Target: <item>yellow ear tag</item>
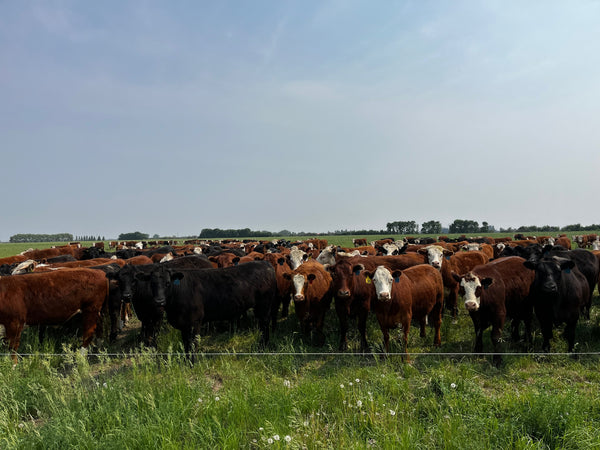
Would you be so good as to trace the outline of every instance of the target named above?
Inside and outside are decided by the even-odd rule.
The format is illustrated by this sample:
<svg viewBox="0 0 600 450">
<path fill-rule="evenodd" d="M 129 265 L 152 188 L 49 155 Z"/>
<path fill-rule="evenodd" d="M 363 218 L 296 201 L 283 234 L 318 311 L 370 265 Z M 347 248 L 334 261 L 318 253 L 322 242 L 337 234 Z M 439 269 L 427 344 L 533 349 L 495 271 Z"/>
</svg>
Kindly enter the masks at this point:
<svg viewBox="0 0 600 450">
<path fill-rule="evenodd" d="M 366 277 L 366 282 L 367 284 L 371 284 L 371 279 L 370 277 Z"/>
</svg>

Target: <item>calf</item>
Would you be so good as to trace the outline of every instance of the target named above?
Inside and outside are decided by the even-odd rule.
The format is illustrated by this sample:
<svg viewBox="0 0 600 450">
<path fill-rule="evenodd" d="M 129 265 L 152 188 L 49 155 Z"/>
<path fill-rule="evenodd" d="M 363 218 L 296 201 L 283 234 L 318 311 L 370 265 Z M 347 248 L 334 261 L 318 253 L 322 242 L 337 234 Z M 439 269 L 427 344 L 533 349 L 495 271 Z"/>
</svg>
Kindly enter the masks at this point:
<svg viewBox="0 0 600 450">
<path fill-rule="evenodd" d="M 519 326 L 521 319 L 525 324 L 525 337 L 527 342 L 531 342 L 531 324 L 533 312 L 529 294 L 534 274 L 523 265 L 525 259 L 515 256 L 498 259 L 487 264 L 475 266 L 472 270 L 461 276 L 453 274 L 454 278 L 460 286 L 459 292 L 465 301 L 465 306 L 473 322 L 475 333 L 475 343 L 474 352 L 479 353 L 483 352 L 483 333 L 488 327 L 492 326 L 491 341 L 495 353 L 499 353 L 502 333 L 506 317 L 510 317 L 512 321 L 512 339 L 516 342 L 519 338 Z M 495 365 L 500 365 L 502 360 L 500 355 L 496 354 L 494 358 Z"/>
<path fill-rule="evenodd" d="M 310 337 L 311 327 L 315 329 L 315 343 L 320 346 L 324 345 L 325 339 L 323 332 L 324 319 L 326 314 L 330 307 L 333 298 L 331 294 L 332 276 L 320 263 L 310 260 L 301 265 L 293 272 L 283 274 L 284 278 L 290 280 L 292 284 L 292 297 L 294 301 L 295 312 L 300 322 L 303 333 L 307 338 Z"/>
<path fill-rule="evenodd" d="M 524 262 L 525 267 L 533 271 L 535 275 L 530 294 L 533 302 L 534 310 L 542 331 L 543 339 L 543 350 L 547 352 L 550 350 L 550 340 L 553 335 L 553 325 L 565 323 L 564 336 L 567 342 L 569 352 L 573 352 L 575 340 L 575 331 L 581 309 L 589 296 L 589 285 L 585 277 L 579 270 L 573 260 L 555 256 L 549 256 L 536 261 L 528 260 Z"/>
<path fill-rule="evenodd" d="M 0 323 L 4 325 L 10 350 L 16 353 L 19 347 L 21 334 L 25 325 L 61 325 L 80 311 L 82 315 L 82 344 L 85 348 L 91 343 L 99 321 L 101 309 L 108 296 L 108 283 L 103 273 L 88 269 L 66 269 L 61 271 L 5 277 L 0 278 Z M 17 355 L 12 354 L 13 362 L 17 364 Z"/>
<path fill-rule="evenodd" d="M 199 333 L 201 325 L 206 322 L 235 319 L 252 308 L 261 328 L 261 342 L 266 345 L 269 340 L 269 324 L 270 312 L 277 293 L 275 270 L 267 261 L 254 261 L 248 263 L 222 269 L 188 270 L 174 270 L 161 265 L 155 268 L 150 274 L 138 273 L 136 279 L 149 281 L 154 303 L 166 312 L 168 322 L 175 328 L 181 331 L 185 351 L 191 355 L 193 348 L 193 340 Z"/>
</svg>

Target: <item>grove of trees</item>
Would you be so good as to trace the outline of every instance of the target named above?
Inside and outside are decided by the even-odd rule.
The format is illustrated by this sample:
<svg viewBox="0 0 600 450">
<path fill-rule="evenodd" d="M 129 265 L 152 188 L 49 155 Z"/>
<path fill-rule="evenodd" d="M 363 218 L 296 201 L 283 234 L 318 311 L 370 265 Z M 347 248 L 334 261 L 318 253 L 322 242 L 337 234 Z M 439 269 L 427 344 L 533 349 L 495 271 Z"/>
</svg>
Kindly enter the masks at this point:
<svg viewBox="0 0 600 450">
<path fill-rule="evenodd" d="M 37 242 L 66 242 L 73 241 L 73 235 L 69 233 L 47 234 L 34 234 L 29 233 L 25 234 L 15 234 L 9 238 L 9 242 L 14 243 Z"/>
</svg>

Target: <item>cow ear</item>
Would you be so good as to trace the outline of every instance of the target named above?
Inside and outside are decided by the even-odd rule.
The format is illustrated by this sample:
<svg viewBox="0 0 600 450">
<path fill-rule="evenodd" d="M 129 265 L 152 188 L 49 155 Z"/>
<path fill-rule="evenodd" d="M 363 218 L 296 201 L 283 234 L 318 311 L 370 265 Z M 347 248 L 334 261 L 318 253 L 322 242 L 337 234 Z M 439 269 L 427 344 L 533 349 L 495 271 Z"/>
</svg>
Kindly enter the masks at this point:
<svg viewBox="0 0 600 450">
<path fill-rule="evenodd" d="M 151 277 L 150 276 L 149 274 L 140 272 L 135 274 L 135 279 L 141 281 L 149 281 Z"/>
<path fill-rule="evenodd" d="M 392 274 L 392 276 L 395 282 L 399 282 L 399 279 L 401 275 L 402 277 L 402 272 L 399 270 L 395 270 Z"/>
<path fill-rule="evenodd" d="M 118 275 L 118 272 L 108 272 L 104 275 L 110 280 L 116 280 Z"/>
<path fill-rule="evenodd" d="M 311 283 L 316 279 L 316 278 L 315 274 L 311 274 L 313 273 L 309 274 L 308 274 L 307 278 L 310 284 Z"/>
<path fill-rule="evenodd" d="M 453 270 L 451 273 L 452 278 L 458 283 L 460 283 L 461 279 L 461 276 L 455 272 Z"/>
<path fill-rule="evenodd" d="M 285 262 L 285 258 L 281 257 L 277 259 L 277 264 L 282 266 Z"/>
<path fill-rule="evenodd" d="M 537 262 L 532 260 L 525 260 L 523 263 L 523 265 L 527 268 L 531 270 L 536 270 L 537 264 Z"/>
<path fill-rule="evenodd" d="M 422 247 L 417 250 L 417 253 L 426 255 L 428 252 L 428 250 L 426 248 Z"/>
<path fill-rule="evenodd" d="M 494 284 L 493 283 L 493 279 L 488 277 L 481 280 L 481 283 L 484 289 L 488 289 L 490 285 Z"/>
<path fill-rule="evenodd" d="M 365 271 L 362 272 L 366 279 L 368 280 L 373 278 L 373 273 L 370 272 L 365 270 Z"/>
<path fill-rule="evenodd" d="M 283 278 L 287 280 L 291 280 L 291 274 L 286 272 L 287 273 L 283 273 Z"/>
<path fill-rule="evenodd" d="M 309 256 L 306 252 L 302 257 L 303 261 L 307 261 L 309 257 Z"/>
<path fill-rule="evenodd" d="M 566 273 L 570 273 L 571 269 L 572 269 L 575 267 L 575 263 L 571 260 L 567 259 L 569 260 L 561 261 L 560 265 L 561 269 L 562 270 L 566 272 Z"/>
<path fill-rule="evenodd" d="M 175 272 L 171 273 L 171 279 L 174 280 L 180 280 L 184 278 L 184 274 L 181 272 Z"/>
<path fill-rule="evenodd" d="M 358 264 L 353 266 L 352 270 L 354 274 L 355 275 L 359 275 L 361 271 L 362 271 L 366 268 L 361 264 Z"/>
<path fill-rule="evenodd" d="M 232 259 L 232 262 L 234 266 L 238 265 L 240 260 L 240 257 L 237 257 L 236 255 L 236 257 Z"/>
<path fill-rule="evenodd" d="M 454 254 L 454 252 L 452 250 L 448 249 L 443 249 L 443 254 L 448 258 L 446 259 L 450 259 L 450 256 Z"/>
</svg>

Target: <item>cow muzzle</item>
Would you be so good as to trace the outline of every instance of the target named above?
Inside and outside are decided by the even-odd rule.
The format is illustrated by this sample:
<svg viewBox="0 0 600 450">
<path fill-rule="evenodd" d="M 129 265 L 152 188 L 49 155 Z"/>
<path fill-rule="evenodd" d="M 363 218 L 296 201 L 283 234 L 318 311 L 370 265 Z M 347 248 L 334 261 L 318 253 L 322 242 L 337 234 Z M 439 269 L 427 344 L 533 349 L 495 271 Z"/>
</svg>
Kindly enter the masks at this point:
<svg viewBox="0 0 600 450">
<path fill-rule="evenodd" d="M 339 290 L 337 294 L 338 298 L 343 298 L 341 299 L 349 298 L 350 296 L 350 291 L 348 290 Z"/>
<path fill-rule="evenodd" d="M 478 310 L 479 308 L 479 304 L 475 301 L 465 301 L 465 308 L 470 312 L 474 312 Z"/>
<path fill-rule="evenodd" d="M 294 296 L 294 301 L 297 302 L 304 302 L 305 300 L 305 299 L 304 295 L 298 294 Z"/>
<path fill-rule="evenodd" d="M 166 298 L 158 298 L 156 299 L 155 300 L 155 304 L 160 307 L 163 308 L 166 306 Z"/>
<path fill-rule="evenodd" d="M 383 292 L 378 295 L 378 299 L 381 301 L 389 302 L 391 299 L 390 293 L 388 292 Z"/>
</svg>

